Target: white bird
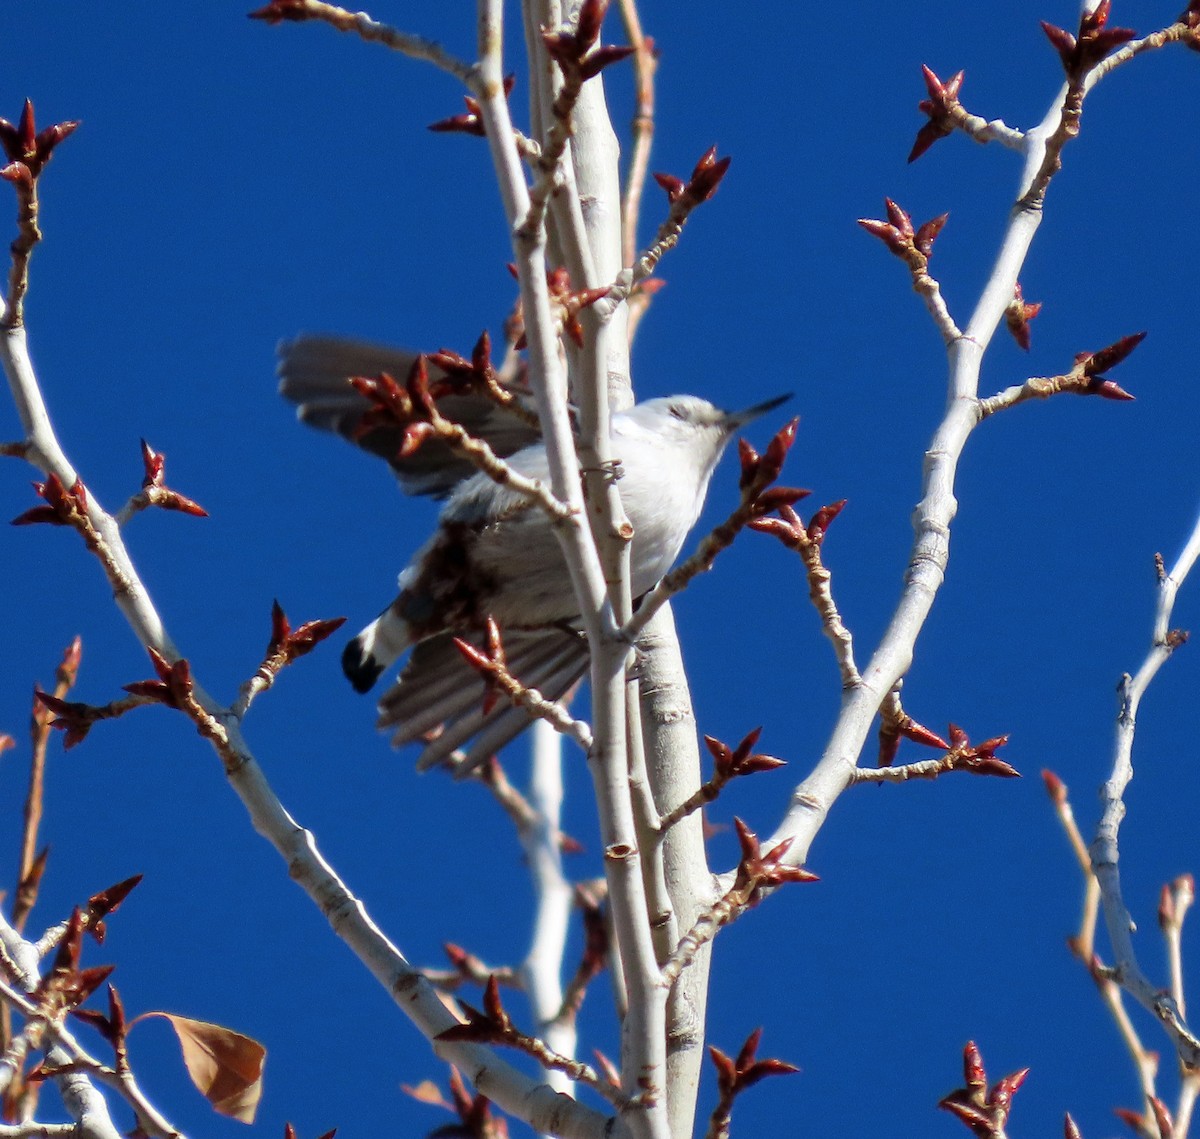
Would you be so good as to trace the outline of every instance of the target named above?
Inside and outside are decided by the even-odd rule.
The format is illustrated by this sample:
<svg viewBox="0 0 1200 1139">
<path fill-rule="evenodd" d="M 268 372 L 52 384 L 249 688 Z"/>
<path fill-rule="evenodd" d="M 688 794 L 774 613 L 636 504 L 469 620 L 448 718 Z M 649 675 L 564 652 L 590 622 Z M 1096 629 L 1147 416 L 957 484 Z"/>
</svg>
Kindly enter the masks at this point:
<svg viewBox="0 0 1200 1139">
<path fill-rule="evenodd" d="M 502 486 L 436 440 L 427 440 L 411 456 L 399 459 L 400 427 L 377 427 L 363 435 L 362 415 L 372 404 L 348 383 L 348 376 L 407 373 L 415 354 L 345 340 L 304 337 L 280 346 L 280 389 L 305 423 L 340 434 L 388 460 L 405 490 L 446 498 L 435 531 L 399 577 L 399 593 L 387 608 L 346 646 L 342 667 L 355 689 L 365 693 L 408 648 L 413 651 L 398 680 L 380 701 L 380 728 L 394 728 L 394 745 L 431 737 L 419 766 L 436 763 L 476 736 L 465 757 L 470 766 L 498 750 L 528 725 L 530 713 L 515 707 L 483 708 L 483 680 L 464 662 L 451 640 L 458 635 L 478 640 L 489 615 L 500 625 L 510 672 L 552 701 L 563 696 L 587 669 L 587 644 L 575 624 L 578 608 L 558 542 L 546 514 L 518 491 Z M 612 454 L 619 462 L 621 500 L 634 531 L 630 553 L 632 594 L 636 599 L 651 589 L 672 565 L 701 512 L 713 470 L 735 429 L 790 398 L 785 395 L 740 412 L 728 413 L 693 395 L 648 400 L 611 417 Z M 550 484 L 547 456 L 536 430 L 483 396 L 453 395 L 438 401 L 441 412 L 487 442 L 518 474 Z"/>
</svg>

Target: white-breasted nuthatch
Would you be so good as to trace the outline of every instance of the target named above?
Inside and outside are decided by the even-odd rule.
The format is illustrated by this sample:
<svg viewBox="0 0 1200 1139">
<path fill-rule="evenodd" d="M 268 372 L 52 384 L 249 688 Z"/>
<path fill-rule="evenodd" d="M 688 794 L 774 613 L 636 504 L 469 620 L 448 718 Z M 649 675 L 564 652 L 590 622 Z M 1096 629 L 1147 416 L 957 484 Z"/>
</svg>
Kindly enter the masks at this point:
<svg viewBox="0 0 1200 1139">
<path fill-rule="evenodd" d="M 349 376 L 406 375 L 415 354 L 333 338 L 302 337 L 280 346 L 280 390 L 307 424 L 338 433 L 388 460 L 405 490 L 446 499 L 435 531 L 399 577 L 399 593 L 389 606 L 348 644 L 342 658 L 344 671 L 357 691 L 366 692 L 408 648 L 413 651 L 398 681 L 381 699 L 379 727 L 393 729 L 395 745 L 436 735 L 421 758 L 421 767 L 437 762 L 474 737 L 466 758 L 472 765 L 508 742 L 530 722 L 529 712 L 517 707 L 483 708 L 481 679 L 464 663 L 451 638 L 481 633 L 490 615 L 501 628 L 509 670 L 522 682 L 552 700 L 560 698 L 587 669 L 587 646 L 577 626 L 578 606 L 549 516 L 520 492 L 493 480 L 437 440 L 428 440 L 409 456 L 399 459 L 400 427 L 376 426 L 363 432 L 363 414 L 372 404 L 348 383 Z M 788 399 L 786 395 L 739 412 L 728 413 L 693 395 L 651 399 L 611 416 L 611 452 L 619 464 L 621 502 L 634 530 L 630 552 L 632 596 L 641 597 L 669 570 L 701 512 L 712 472 L 736 429 Z M 517 473 L 549 485 L 548 457 L 535 429 L 482 395 L 449 395 L 438 402 L 443 414 L 486 442 Z"/>
</svg>

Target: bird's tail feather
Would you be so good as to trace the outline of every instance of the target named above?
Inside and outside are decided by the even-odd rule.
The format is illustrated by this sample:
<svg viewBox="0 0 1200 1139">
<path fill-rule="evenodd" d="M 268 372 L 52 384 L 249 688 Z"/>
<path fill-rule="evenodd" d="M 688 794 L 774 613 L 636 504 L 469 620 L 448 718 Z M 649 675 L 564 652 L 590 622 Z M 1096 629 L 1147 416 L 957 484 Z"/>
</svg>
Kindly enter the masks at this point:
<svg viewBox="0 0 1200 1139">
<path fill-rule="evenodd" d="M 371 689 L 385 670 L 404 653 L 410 642 L 407 624 L 389 607 L 347 644 L 342 656 L 343 671 L 357 692 L 364 693 Z"/>
</svg>

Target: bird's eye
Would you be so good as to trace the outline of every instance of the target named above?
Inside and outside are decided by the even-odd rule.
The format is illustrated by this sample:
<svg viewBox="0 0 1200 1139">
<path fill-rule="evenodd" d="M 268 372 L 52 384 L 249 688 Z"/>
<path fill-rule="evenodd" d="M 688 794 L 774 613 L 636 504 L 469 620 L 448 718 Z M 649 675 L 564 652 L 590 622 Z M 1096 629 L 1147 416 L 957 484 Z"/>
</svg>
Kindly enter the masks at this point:
<svg viewBox="0 0 1200 1139">
<path fill-rule="evenodd" d="M 686 420 L 686 414 L 683 405 L 676 403 L 671 403 L 668 408 L 670 414 L 675 418 L 681 420 Z"/>
</svg>

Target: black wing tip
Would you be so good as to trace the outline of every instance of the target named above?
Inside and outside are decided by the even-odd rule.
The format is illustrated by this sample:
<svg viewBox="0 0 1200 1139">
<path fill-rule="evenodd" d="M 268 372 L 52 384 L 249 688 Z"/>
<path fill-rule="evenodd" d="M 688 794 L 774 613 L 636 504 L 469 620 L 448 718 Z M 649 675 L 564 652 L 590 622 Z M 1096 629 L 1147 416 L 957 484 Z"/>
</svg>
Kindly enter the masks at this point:
<svg viewBox="0 0 1200 1139">
<path fill-rule="evenodd" d="M 374 656 L 364 650 L 363 639 L 360 635 L 348 643 L 342 655 L 342 665 L 343 671 L 354 689 L 361 694 L 369 692 L 385 670 L 385 666 L 377 661 Z"/>
</svg>

